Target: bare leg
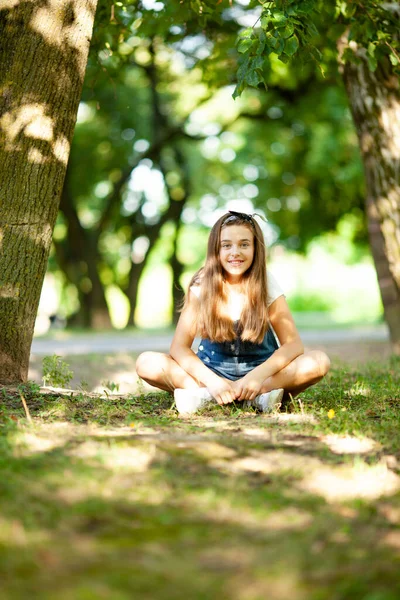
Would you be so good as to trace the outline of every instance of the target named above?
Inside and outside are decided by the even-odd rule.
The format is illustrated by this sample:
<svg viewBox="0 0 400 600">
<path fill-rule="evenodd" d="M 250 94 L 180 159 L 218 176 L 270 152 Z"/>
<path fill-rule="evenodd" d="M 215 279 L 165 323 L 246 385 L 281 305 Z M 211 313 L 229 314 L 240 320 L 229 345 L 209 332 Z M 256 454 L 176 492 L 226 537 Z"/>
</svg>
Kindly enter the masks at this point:
<svg viewBox="0 0 400 600">
<path fill-rule="evenodd" d="M 172 357 L 164 353 L 152 352 L 145 352 L 140 354 L 136 362 L 136 371 L 139 376 L 151 385 L 166 391 L 172 391 L 176 388 L 196 388 L 201 387 L 189 374 L 184 371 Z"/>
<path fill-rule="evenodd" d="M 323 351 L 314 350 L 303 354 L 298 357 L 280 371 L 265 380 L 262 387 L 262 392 L 267 392 L 276 389 L 282 388 L 287 392 L 294 396 L 317 382 L 323 378 L 329 370 L 330 365 L 330 361 L 327 355 Z"/>
</svg>

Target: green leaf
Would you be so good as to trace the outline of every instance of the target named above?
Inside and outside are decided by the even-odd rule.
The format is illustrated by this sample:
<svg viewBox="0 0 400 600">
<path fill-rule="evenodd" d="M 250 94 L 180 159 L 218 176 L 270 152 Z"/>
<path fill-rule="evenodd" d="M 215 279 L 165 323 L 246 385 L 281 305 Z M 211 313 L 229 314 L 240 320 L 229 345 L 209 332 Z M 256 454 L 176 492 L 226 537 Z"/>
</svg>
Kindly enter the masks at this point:
<svg viewBox="0 0 400 600">
<path fill-rule="evenodd" d="M 248 57 L 240 57 L 239 61 L 240 65 L 237 72 L 238 82 L 243 81 L 246 74 L 249 68 L 250 58 Z"/>
<path fill-rule="evenodd" d="M 294 31 L 294 26 L 290 23 L 289 23 L 285 25 L 286 26 L 279 31 L 280 35 L 285 39 L 289 38 L 293 33 Z"/>
<path fill-rule="evenodd" d="M 285 55 L 292 56 L 295 54 L 299 47 L 299 41 L 296 35 L 293 35 L 293 36 L 286 40 L 284 48 Z"/>
<path fill-rule="evenodd" d="M 260 41 L 257 48 L 256 55 L 259 56 L 263 56 L 265 51 L 266 46 L 266 42 L 264 41 L 262 42 Z M 269 53 L 267 48 L 267 54 Z"/>
<path fill-rule="evenodd" d="M 272 49 L 275 49 L 278 43 L 278 39 L 275 37 L 271 35 L 268 35 L 267 37 L 267 41 L 269 45 Z"/>
<path fill-rule="evenodd" d="M 254 69 L 262 69 L 264 65 L 264 60 L 265 60 L 263 56 L 259 55 L 260 56 L 257 56 L 253 59 L 251 64 Z"/>
<path fill-rule="evenodd" d="M 283 52 L 285 45 L 285 41 L 280 37 L 279 38 L 275 38 L 276 40 L 276 42 L 275 46 L 273 50 L 278 56 Z"/>
<path fill-rule="evenodd" d="M 237 84 L 234 91 L 232 95 L 233 99 L 235 99 L 240 96 L 245 88 L 245 86 L 244 82 L 242 82 Z"/>
<path fill-rule="evenodd" d="M 370 21 L 372 20 L 367 20 L 365 27 L 365 31 L 368 39 L 372 38 L 375 36 L 376 30 L 374 22 Z"/>
<path fill-rule="evenodd" d="M 368 54 L 367 56 L 367 60 L 369 68 L 373 73 L 376 70 L 377 66 L 377 60 L 375 56 L 372 56 Z"/>
<path fill-rule="evenodd" d="M 265 30 L 267 30 L 271 21 L 270 17 L 264 16 L 262 16 L 260 21 L 262 29 Z"/>
<path fill-rule="evenodd" d="M 376 46 L 373 42 L 370 42 L 368 45 L 368 53 L 370 56 L 374 56 L 375 52 Z"/>
<path fill-rule="evenodd" d="M 392 52 L 389 56 L 390 61 L 393 66 L 397 66 L 399 63 L 398 59 L 396 57 Z"/>
<path fill-rule="evenodd" d="M 262 77 L 260 75 L 256 70 L 252 70 L 246 75 L 245 80 L 247 84 L 253 87 L 258 87 L 258 84 L 262 81 Z"/>
<path fill-rule="evenodd" d="M 248 27 L 248 28 L 242 30 L 238 33 L 238 37 L 241 38 L 251 38 L 253 35 L 253 29 L 252 27 Z"/>
<path fill-rule="evenodd" d="M 314 46 L 310 46 L 308 50 L 310 55 L 318 62 L 322 61 L 323 56 L 319 49 Z"/>
<path fill-rule="evenodd" d="M 283 12 L 281 11 L 274 11 L 273 13 L 272 20 L 273 20 L 275 24 L 282 26 L 286 23 L 287 19 L 287 18 Z"/>
<path fill-rule="evenodd" d="M 250 49 L 253 44 L 255 40 L 254 40 L 247 38 L 245 39 L 239 40 L 237 47 L 239 53 L 245 53 Z"/>
<path fill-rule="evenodd" d="M 281 55 L 280 53 L 279 60 L 284 63 L 288 63 L 290 61 L 290 57 L 283 53 Z"/>
</svg>

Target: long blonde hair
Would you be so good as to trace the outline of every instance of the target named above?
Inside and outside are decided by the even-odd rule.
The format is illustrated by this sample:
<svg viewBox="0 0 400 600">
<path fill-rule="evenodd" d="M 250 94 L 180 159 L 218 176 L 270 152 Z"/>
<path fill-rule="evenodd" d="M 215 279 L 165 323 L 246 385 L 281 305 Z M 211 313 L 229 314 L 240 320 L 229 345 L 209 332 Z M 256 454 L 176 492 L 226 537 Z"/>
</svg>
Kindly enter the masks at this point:
<svg viewBox="0 0 400 600">
<path fill-rule="evenodd" d="M 239 333 L 241 339 L 255 343 L 261 343 L 269 326 L 267 302 L 267 284 L 265 243 L 261 228 L 252 216 L 242 213 L 230 213 L 225 213 L 214 225 L 209 235 L 206 263 L 192 278 L 188 288 L 201 285 L 201 293 L 198 300 L 197 323 L 197 334 L 216 342 L 232 341 Z M 254 257 L 251 267 L 243 274 L 243 284 L 245 300 L 238 328 L 235 330 L 234 322 L 224 313 L 223 308 L 227 301 L 227 292 L 223 269 L 219 260 L 221 229 L 234 225 L 243 225 L 249 228 L 254 235 Z"/>
</svg>

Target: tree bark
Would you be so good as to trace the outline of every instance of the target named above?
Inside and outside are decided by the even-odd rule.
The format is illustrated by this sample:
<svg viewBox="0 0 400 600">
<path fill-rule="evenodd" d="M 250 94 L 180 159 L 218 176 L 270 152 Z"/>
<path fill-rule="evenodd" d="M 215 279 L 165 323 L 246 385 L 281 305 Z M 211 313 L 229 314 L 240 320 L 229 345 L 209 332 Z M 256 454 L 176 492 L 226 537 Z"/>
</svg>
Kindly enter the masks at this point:
<svg viewBox="0 0 400 600">
<path fill-rule="evenodd" d="M 342 66 L 342 73 L 360 145 L 366 180 L 366 208 L 371 248 L 377 273 L 384 310 L 394 353 L 400 355 L 400 169 L 400 83 L 388 59 L 381 60 L 375 72 L 370 71 L 366 58 L 365 48 L 357 48 L 354 43 L 350 43 L 351 50 L 356 53 L 358 60 L 357 64 L 347 63 Z M 346 39 L 341 38 L 339 45 L 340 52 L 349 45 Z"/>
<path fill-rule="evenodd" d="M 0 14 L 0 239 L 2 254 L 0 265 L 0 383 L 26 381 L 34 325 L 67 163 L 85 71 L 97 0 L 71 0 L 67 4 L 55 0 L 34 2 L 8 2 Z"/>
</svg>

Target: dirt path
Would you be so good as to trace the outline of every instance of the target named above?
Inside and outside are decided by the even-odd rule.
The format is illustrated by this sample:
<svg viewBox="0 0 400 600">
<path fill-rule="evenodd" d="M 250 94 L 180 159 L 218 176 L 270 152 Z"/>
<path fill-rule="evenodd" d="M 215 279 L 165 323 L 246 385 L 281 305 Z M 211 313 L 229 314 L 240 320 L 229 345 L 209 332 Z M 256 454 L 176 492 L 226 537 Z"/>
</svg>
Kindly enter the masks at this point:
<svg viewBox="0 0 400 600">
<path fill-rule="evenodd" d="M 113 389 L 113 385 L 118 386 L 117 391 L 124 393 L 136 393 L 143 390 L 142 384 L 138 384 L 138 379 L 135 369 L 135 363 L 139 352 L 116 352 L 104 354 L 89 353 L 82 355 L 72 354 L 63 356 L 63 360 L 67 362 L 74 373 L 74 377 L 71 383 L 71 388 L 76 389 L 81 386 L 90 391 L 102 391 L 105 387 Z M 336 362 L 341 362 L 353 364 L 371 361 L 387 361 L 390 355 L 390 344 L 386 341 L 374 340 L 372 341 L 352 341 L 324 343 L 320 342 L 306 347 L 306 349 L 322 349 Z M 43 355 L 31 355 L 29 378 L 41 384 Z M 144 389 L 152 389 L 145 385 Z"/>
</svg>

